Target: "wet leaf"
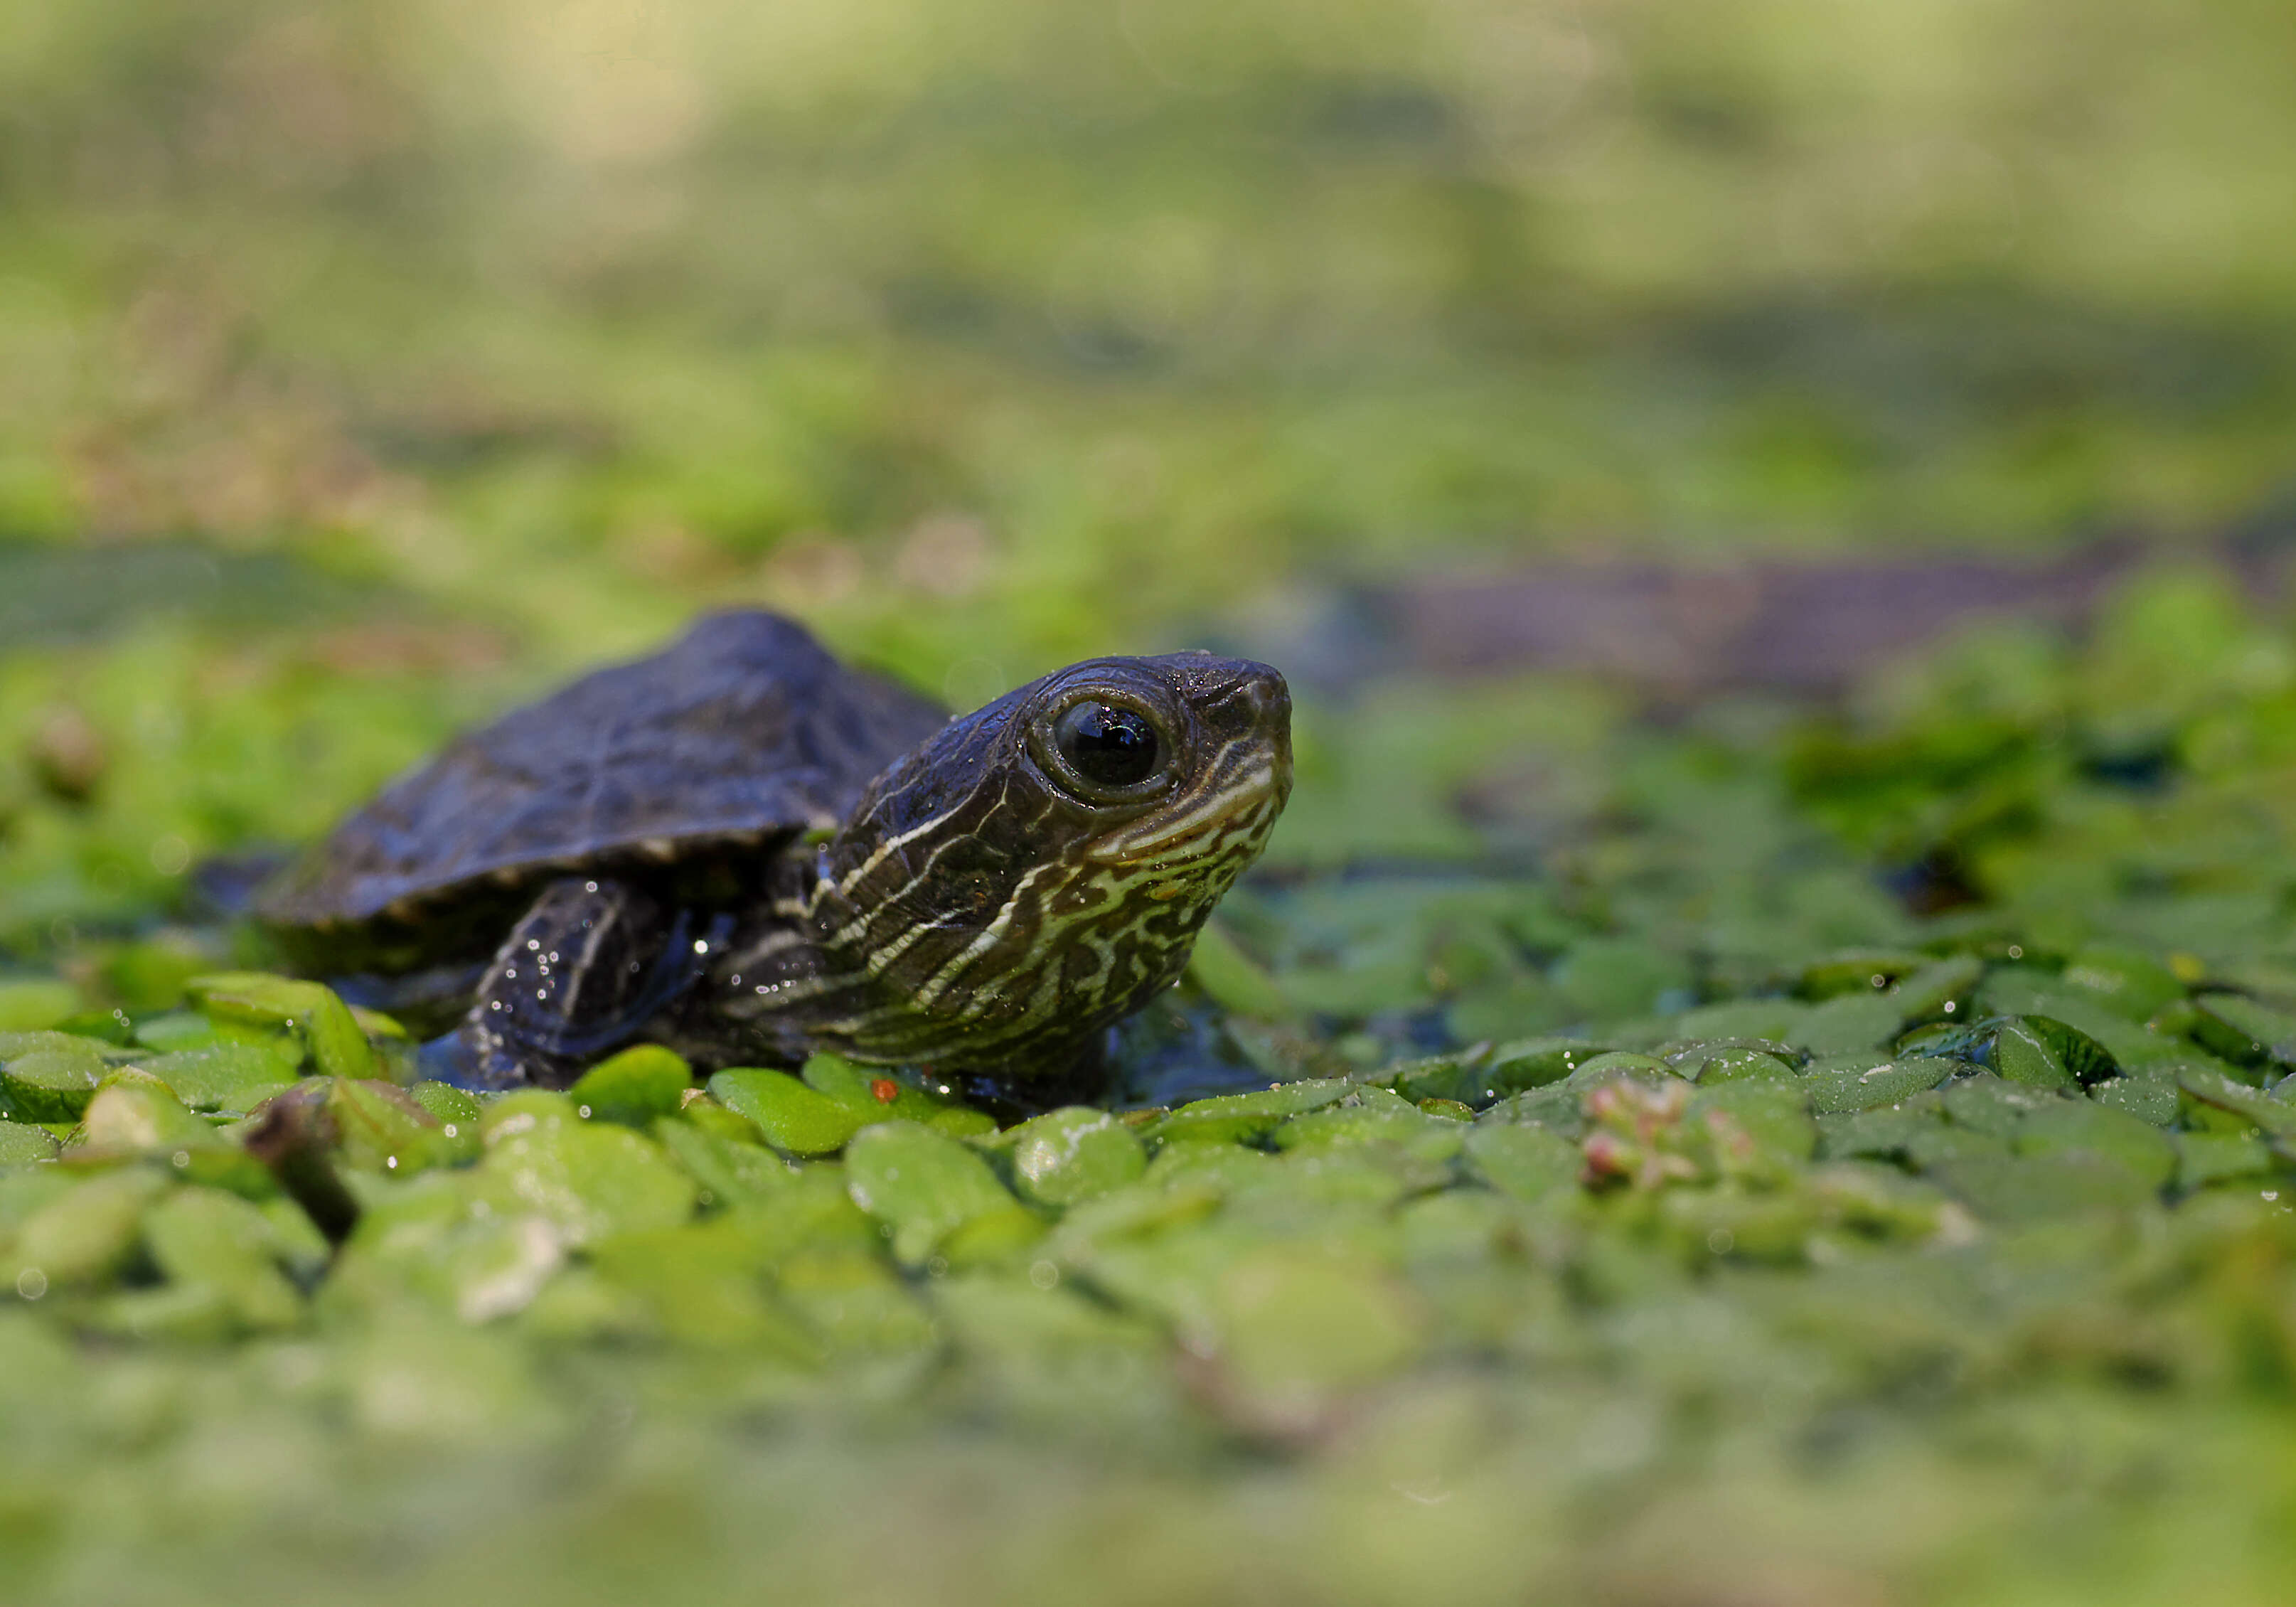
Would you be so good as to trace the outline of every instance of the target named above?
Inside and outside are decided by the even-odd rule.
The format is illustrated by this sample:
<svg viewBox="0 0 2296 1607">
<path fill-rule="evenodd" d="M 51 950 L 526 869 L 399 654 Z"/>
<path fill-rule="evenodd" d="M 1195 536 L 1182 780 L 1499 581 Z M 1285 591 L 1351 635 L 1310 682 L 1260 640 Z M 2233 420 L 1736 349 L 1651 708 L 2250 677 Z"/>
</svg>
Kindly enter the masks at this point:
<svg viewBox="0 0 2296 1607">
<path fill-rule="evenodd" d="M 217 1043 L 218 1036 L 215 1024 L 204 1014 L 192 1011 L 170 1011 L 159 1014 L 135 1018 L 133 1042 L 163 1054 L 201 1048 Z M 293 1052 L 299 1062 L 299 1047 Z"/>
<path fill-rule="evenodd" d="M 1141 1136 L 1161 1144 L 1196 1143 L 1226 1144 L 1248 1141 L 1267 1134 L 1287 1118 L 1333 1103 L 1353 1092 L 1353 1085 L 1335 1079 L 1316 1079 L 1282 1084 L 1267 1090 L 1210 1098 L 1185 1104 L 1147 1125 Z"/>
<path fill-rule="evenodd" d="M 1824 1113 L 1857 1111 L 1899 1103 L 1908 1096 L 1939 1086 L 1959 1069 L 1954 1062 L 1932 1058 L 1914 1057 L 1838 1066 L 1816 1065 L 1800 1078 L 1813 1112 Z"/>
<path fill-rule="evenodd" d="M 327 1103 L 343 1159 L 354 1167 L 387 1175 L 409 1176 L 434 1166 L 461 1164 L 478 1158 L 480 1149 L 480 1127 L 464 1120 L 448 1124 L 429 1111 L 408 1093 L 387 1083 L 360 1078 L 337 1078 L 331 1086 Z"/>
<path fill-rule="evenodd" d="M 1536 1201 L 1577 1185 L 1583 1161 L 1578 1147 L 1561 1136 L 1538 1127 L 1513 1125 L 1479 1125 L 1465 1137 L 1464 1149 L 1477 1175 L 1492 1187 L 1522 1200 Z"/>
<path fill-rule="evenodd" d="M 1719 1118 L 1738 1134 L 1751 1139 L 1759 1153 L 1759 1168 L 1770 1169 L 1777 1163 L 1799 1163 L 1812 1156 L 1818 1132 L 1803 1090 L 1792 1084 L 1766 1080 L 1732 1082 L 1718 1086 L 1701 1085 L 1691 1097 L 1687 1110 L 1694 1121 Z M 1726 1170 L 1745 1171 L 1758 1168 L 1754 1159 L 1726 1159 Z"/>
<path fill-rule="evenodd" d="M 581 1246 L 609 1234 L 674 1226 L 689 1218 L 696 1203 L 697 1185 L 655 1143 L 622 1127 L 584 1122 L 570 1110 L 560 1112 L 530 1106 L 502 1115 L 508 1100 L 489 1111 L 479 1179 L 480 1195 L 499 1214 L 535 1213 L 548 1220 L 570 1245 Z"/>
<path fill-rule="evenodd" d="M 135 1070 L 114 1071 L 87 1105 L 68 1146 L 71 1152 L 94 1157 L 121 1157 L 151 1154 L 182 1155 L 187 1167 L 191 1151 L 224 1148 L 226 1143 L 212 1126 L 190 1111 L 162 1082 Z"/>
<path fill-rule="evenodd" d="M 244 1113 L 295 1082 L 301 1054 L 297 1051 L 258 1043 L 213 1042 L 202 1046 L 145 1056 L 131 1063 L 165 1084 L 188 1106 L 196 1111 Z"/>
<path fill-rule="evenodd" d="M 1108 1193 L 1137 1179 L 1147 1169 L 1146 1150 L 1131 1129 L 1103 1111 L 1071 1106 L 1032 1119 L 1011 1130 L 1009 1152 L 1017 1187 L 1024 1197 L 1043 1205 L 1063 1208 Z"/>
<path fill-rule="evenodd" d="M 2240 1064 L 2268 1060 L 2284 1064 L 2296 1064 L 2296 1015 L 2234 993 L 2203 993 L 2194 1000 L 2201 1017 L 2200 1040 L 2203 1046 Z"/>
<path fill-rule="evenodd" d="M 2283 1138 L 2296 1136 L 2296 1103 L 2285 1103 L 2212 1070 L 2187 1066 L 2177 1072 L 2178 1086 L 2194 1098 L 2241 1118 L 2267 1135 Z"/>
<path fill-rule="evenodd" d="M 2281 1165 L 2270 1145 L 2258 1136 L 2231 1135 L 2182 1133 L 2173 1136 L 2178 1160 L 2175 1180 L 2178 1190 L 2192 1192 L 2226 1179 L 2269 1175 Z"/>
<path fill-rule="evenodd" d="M 1687 989 L 1693 979 L 1687 963 L 1677 955 L 1637 939 L 1586 938 L 1572 944 L 1551 973 L 1551 980 L 1567 1000 L 1587 1017 L 1600 1021 L 1622 1019 L 1649 1013 L 1670 993 Z"/>
<path fill-rule="evenodd" d="M 2106 1048 L 2087 1034 L 2064 1022 L 2045 1015 L 2030 1014 L 2020 1018 L 2023 1025 L 2046 1044 L 2070 1074 L 2083 1086 L 2093 1085 L 2119 1075 L 2120 1069 L 2113 1056 Z"/>
<path fill-rule="evenodd" d="M 285 1028 L 299 1035 L 316 1070 L 324 1075 L 348 1078 L 373 1078 L 381 1070 L 360 1017 L 324 985 L 257 972 L 226 972 L 193 978 L 185 988 L 213 1020 L 266 1029 Z M 387 1036 L 403 1036 L 403 1030 L 385 1018 L 371 1017 L 369 1021 Z"/>
<path fill-rule="evenodd" d="M 465 1090 L 436 1080 L 423 1080 L 414 1084 L 407 1092 L 416 1104 L 443 1124 L 477 1131 L 482 1122 L 483 1108 L 476 1098 Z"/>
<path fill-rule="evenodd" d="M 2096 1154 L 2123 1167 L 2157 1187 L 2167 1185 L 2178 1172 L 2177 1148 L 2165 1134 L 2135 1116 L 2089 1102 L 2056 1100 L 2030 1113 L 2018 1127 L 2013 1144 L 2019 1155 L 2060 1155 L 2079 1152 Z"/>
<path fill-rule="evenodd" d="M 721 1071 L 709 1078 L 709 1093 L 725 1107 L 753 1123 L 771 1145 L 792 1156 L 812 1156 L 835 1153 L 872 1119 L 865 1111 L 832 1099 L 785 1073 L 765 1070 L 737 1069 Z"/>
<path fill-rule="evenodd" d="M 1855 1157 L 1913 1158 L 1923 1140 L 1933 1137 L 1945 1120 L 1944 1104 L 1933 1095 L 1918 1096 L 1846 1113 L 1818 1116 L 1816 1123 L 1820 1136 L 1816 1152 L 1828 1160 Z"/>
<path fill-rule="evenodd" d="M 2071 1090 L 2079 1086 L 2048 1038 L 2027 1020 L 2013 1018 L 2001 1024 L 1995 1037 L 1990 1062 L 1995 1072 L 2005 1081 L 2039 1088 Z"/>
<path fill-rule="evenodd" d="M 12 1167 L 52 1160 L 57 1152 L 59 1140 L 38 1126 L 0 1119 L 0 1167 Z"/>
<path fill-rule="evenodd" d="M 644 1127 L 658 1117 L 675 1114 L 686 1091 L 693 1086 L 693 1070 L 684 1059 L 660 1045 L 640 1045 L 621 1051 L 591 1068 L 568 1089 L 568 1095 L 586 1118 Z"/>
<path fill-rule="evenodd" d="M 791 1163 L 758 1143 L 756 1129 L 743 1120 L 739 1125 L 747 1131 L 739 1137 L 715 1122 L 693 1120 L 689 1112 L 681 1117 L 659 1119 L 651 1132 L 673 1160 L 701 1186 L 701 1203 L 706 1206 L 770 1200 L 788 1191 L 797 1176 Z M 718 1112 L 734 1121 L 730 1112 Z"/>
<path fill-rule="evenodd" d="M 995 1131 L 995 1119 L 964 1104 L 950 1086 L 922 1087 L 911 1077 L 859 1064 L 835 1054 L 824 1053 L 810 1056 L 800 1074 L 805 1084 L 859 1114 L 868 1122 L 895 1119 L 916 1120 L 955 1136 L 968 1136 Z"/>
<path fill-rule="evenodd" d="M 2047 1108 L 2056 1097 L 2051 1093 L 2013 1083 L 1995 1075 L 1982 1075 L 1962 1079 L 1945 1090 L 1942 1103 L 1956 1124 L 2003 1138 L 2013 1137 L 2029 1114 Z"/>
<path fill-rule="evenodd" d="M 846 1157 L 849 1190 L 855 1203 L 890 1229 L 893 1255 L 903 1263 L 916 1265 L 961 1230 L 988 1225 L 1021 1228 L 1027 1213 L 997 1180 L 982 1155 L 956 1140 L 916 1123 L 904 1121 L 874 1126 L 854 1137 Z"/>
<path fill-rule="evenodd" d="M 2091 1086 L 2090 1096 L 2102 1105 L 2126 1111 L 2154 1126 L 2166 1128 L 2176 1121 L 2179 1108 L 2178 1086 L 2174 1074 L 2149 1069 L 2142 1072 L 2107 1080 Z"/>
<path fill-rule="evenodd" d="M 45 1122 L 76 1120 L 111 1068 L 103 1045 L 91 1039 L 49 1032 L 0 1035 L 0 1101 L 4 1101 L 4 1111 L 20 1120 Z"/>
</svg>

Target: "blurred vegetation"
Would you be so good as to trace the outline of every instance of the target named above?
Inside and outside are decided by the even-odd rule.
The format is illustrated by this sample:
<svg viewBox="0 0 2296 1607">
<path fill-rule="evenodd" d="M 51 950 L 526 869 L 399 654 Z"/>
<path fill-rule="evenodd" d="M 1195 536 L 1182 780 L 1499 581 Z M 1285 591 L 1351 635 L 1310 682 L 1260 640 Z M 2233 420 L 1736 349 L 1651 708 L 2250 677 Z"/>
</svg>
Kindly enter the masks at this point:
<svg viewBox="0 0 2296 1607">
<path fill-rule="evenodd" d="M 1429 4 L 828 4 L 201 5 L 96 0 L 16 8 L 0 38 L 0 527 L 47 540 L 193 535 L 232 550 L 290 550 L 565 659 L 651 641 L 703 597 L 777 599 L 937 677 L 998 641 L 1006 676 L 1324 572 L 1564 546 L 2049 540 L 2095 525 L 2191 534 L 2247 512 L 2284 487 L 2296 385 L 2291 18 L 2281 5 L 1928 1 L 1908 6 Z"/>
<path fill-rule="evenodd" d="M 2260 1603 L 2284 1595 L 2296 1329 L 2296 643 L 2282 609 L 2196 556 L 2203 537 L 2278 550 L 2296 436 L 2296 12 L 2275 4 L 1337 3 L 407 4 L 40 1 L 0 13 L 0 1570 L 24 1601 L 603 1599 L 768 1590 L 789 1599 Z M 1188 986 L 1128 1033 L 1128 1119 L 1072 1111 L 1021 1131 L 832 1063 L 711 1081 L 643 1054 L 483 1110 L 410 1075 L 390 1025 L 281 978 L 194 886 L 215 858 L 303 841 L 454 727 L 733 602 L 776 604 L 963 706 L 1087 652 L 1301 644 L 1299 790 L 1263 868 L 1226 903 Z M 1559 675 L 1448 682 L 1392 675 L 1332 595 L 1562 556 L 2044 553 L 2134 532 L 2152 553 L 2079 637 L 2012 622 L 1960 635 L 1822 709 L 1734 694 L 1647 714 L 1627 689 Z M 249 1139 L 319 1154 L 366 1216 L 353 1235 L 255 1160 Z M 286 1087 L 303 1128 L 259 1136 L 247 1112 Z"/>
</svg>

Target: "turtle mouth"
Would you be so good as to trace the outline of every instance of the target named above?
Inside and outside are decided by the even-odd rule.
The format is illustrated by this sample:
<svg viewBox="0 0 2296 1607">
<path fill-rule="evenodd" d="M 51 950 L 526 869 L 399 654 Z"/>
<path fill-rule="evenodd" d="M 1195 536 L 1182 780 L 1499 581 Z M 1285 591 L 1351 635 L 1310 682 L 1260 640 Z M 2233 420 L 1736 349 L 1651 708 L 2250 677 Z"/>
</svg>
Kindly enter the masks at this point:
<svg viewBox="0 0 2296 1607">
<path fill-rule="evenodd" d="M 1097 864 L 1137 867 L 1147 861 L 1196 857 L 1199 846 L 1208 847 L 1242 830 L 1255 840 L 1269 828 L 1289 794 L 1289 766 L 1265 758 L 1212 791 L 1176 810 L 1157 813 L 1103 838 L 1088 850 L 1086 857 Z"/>
</svg>

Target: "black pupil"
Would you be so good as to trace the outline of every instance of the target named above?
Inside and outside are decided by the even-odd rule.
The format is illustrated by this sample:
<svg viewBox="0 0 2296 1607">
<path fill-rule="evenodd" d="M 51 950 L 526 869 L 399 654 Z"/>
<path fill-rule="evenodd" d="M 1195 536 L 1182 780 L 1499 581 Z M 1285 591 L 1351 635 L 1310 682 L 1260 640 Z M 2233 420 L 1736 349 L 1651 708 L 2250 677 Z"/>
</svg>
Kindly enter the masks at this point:
<svg viewBox="0 0 2296 1607">
<path fill-rule="evenodd" d="M 1139 715 L 1128 709 L 1087 701 L 1073 707 L 1061 716 L 1056 738 L 1062 754 L 1083 777 L 1101 786 L 1125 787 L 1144 780 L 1155 771 L 1159 758 L 1159 742 L 1153 727 Z"/>
</svg>

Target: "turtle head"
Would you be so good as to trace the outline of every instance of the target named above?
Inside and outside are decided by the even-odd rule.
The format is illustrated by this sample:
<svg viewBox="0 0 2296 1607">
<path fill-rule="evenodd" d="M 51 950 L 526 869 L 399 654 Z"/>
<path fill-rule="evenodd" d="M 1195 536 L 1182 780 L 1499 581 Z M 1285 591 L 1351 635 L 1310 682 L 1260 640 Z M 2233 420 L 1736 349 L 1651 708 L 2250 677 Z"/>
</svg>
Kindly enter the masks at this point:
<svg viewBox="0 0 2296 1607">
<path fill-rule="evenodd" d="M 1291 788 L 1290 697 L 1282 676 L 1264 664 L 1199 653 L 1088 660 L 1034 682 L 949 725 L 877 777 L 823 854 L 816 938 L 833 969 L 873 977 L 871 1008 L 825 1029 L 864 1059 L 931 1062 L 955 1070 L 1023 1071 L 1141 1005 L 1177 977 L 1210 908 L 1261 849 Z"/>
</svg>

